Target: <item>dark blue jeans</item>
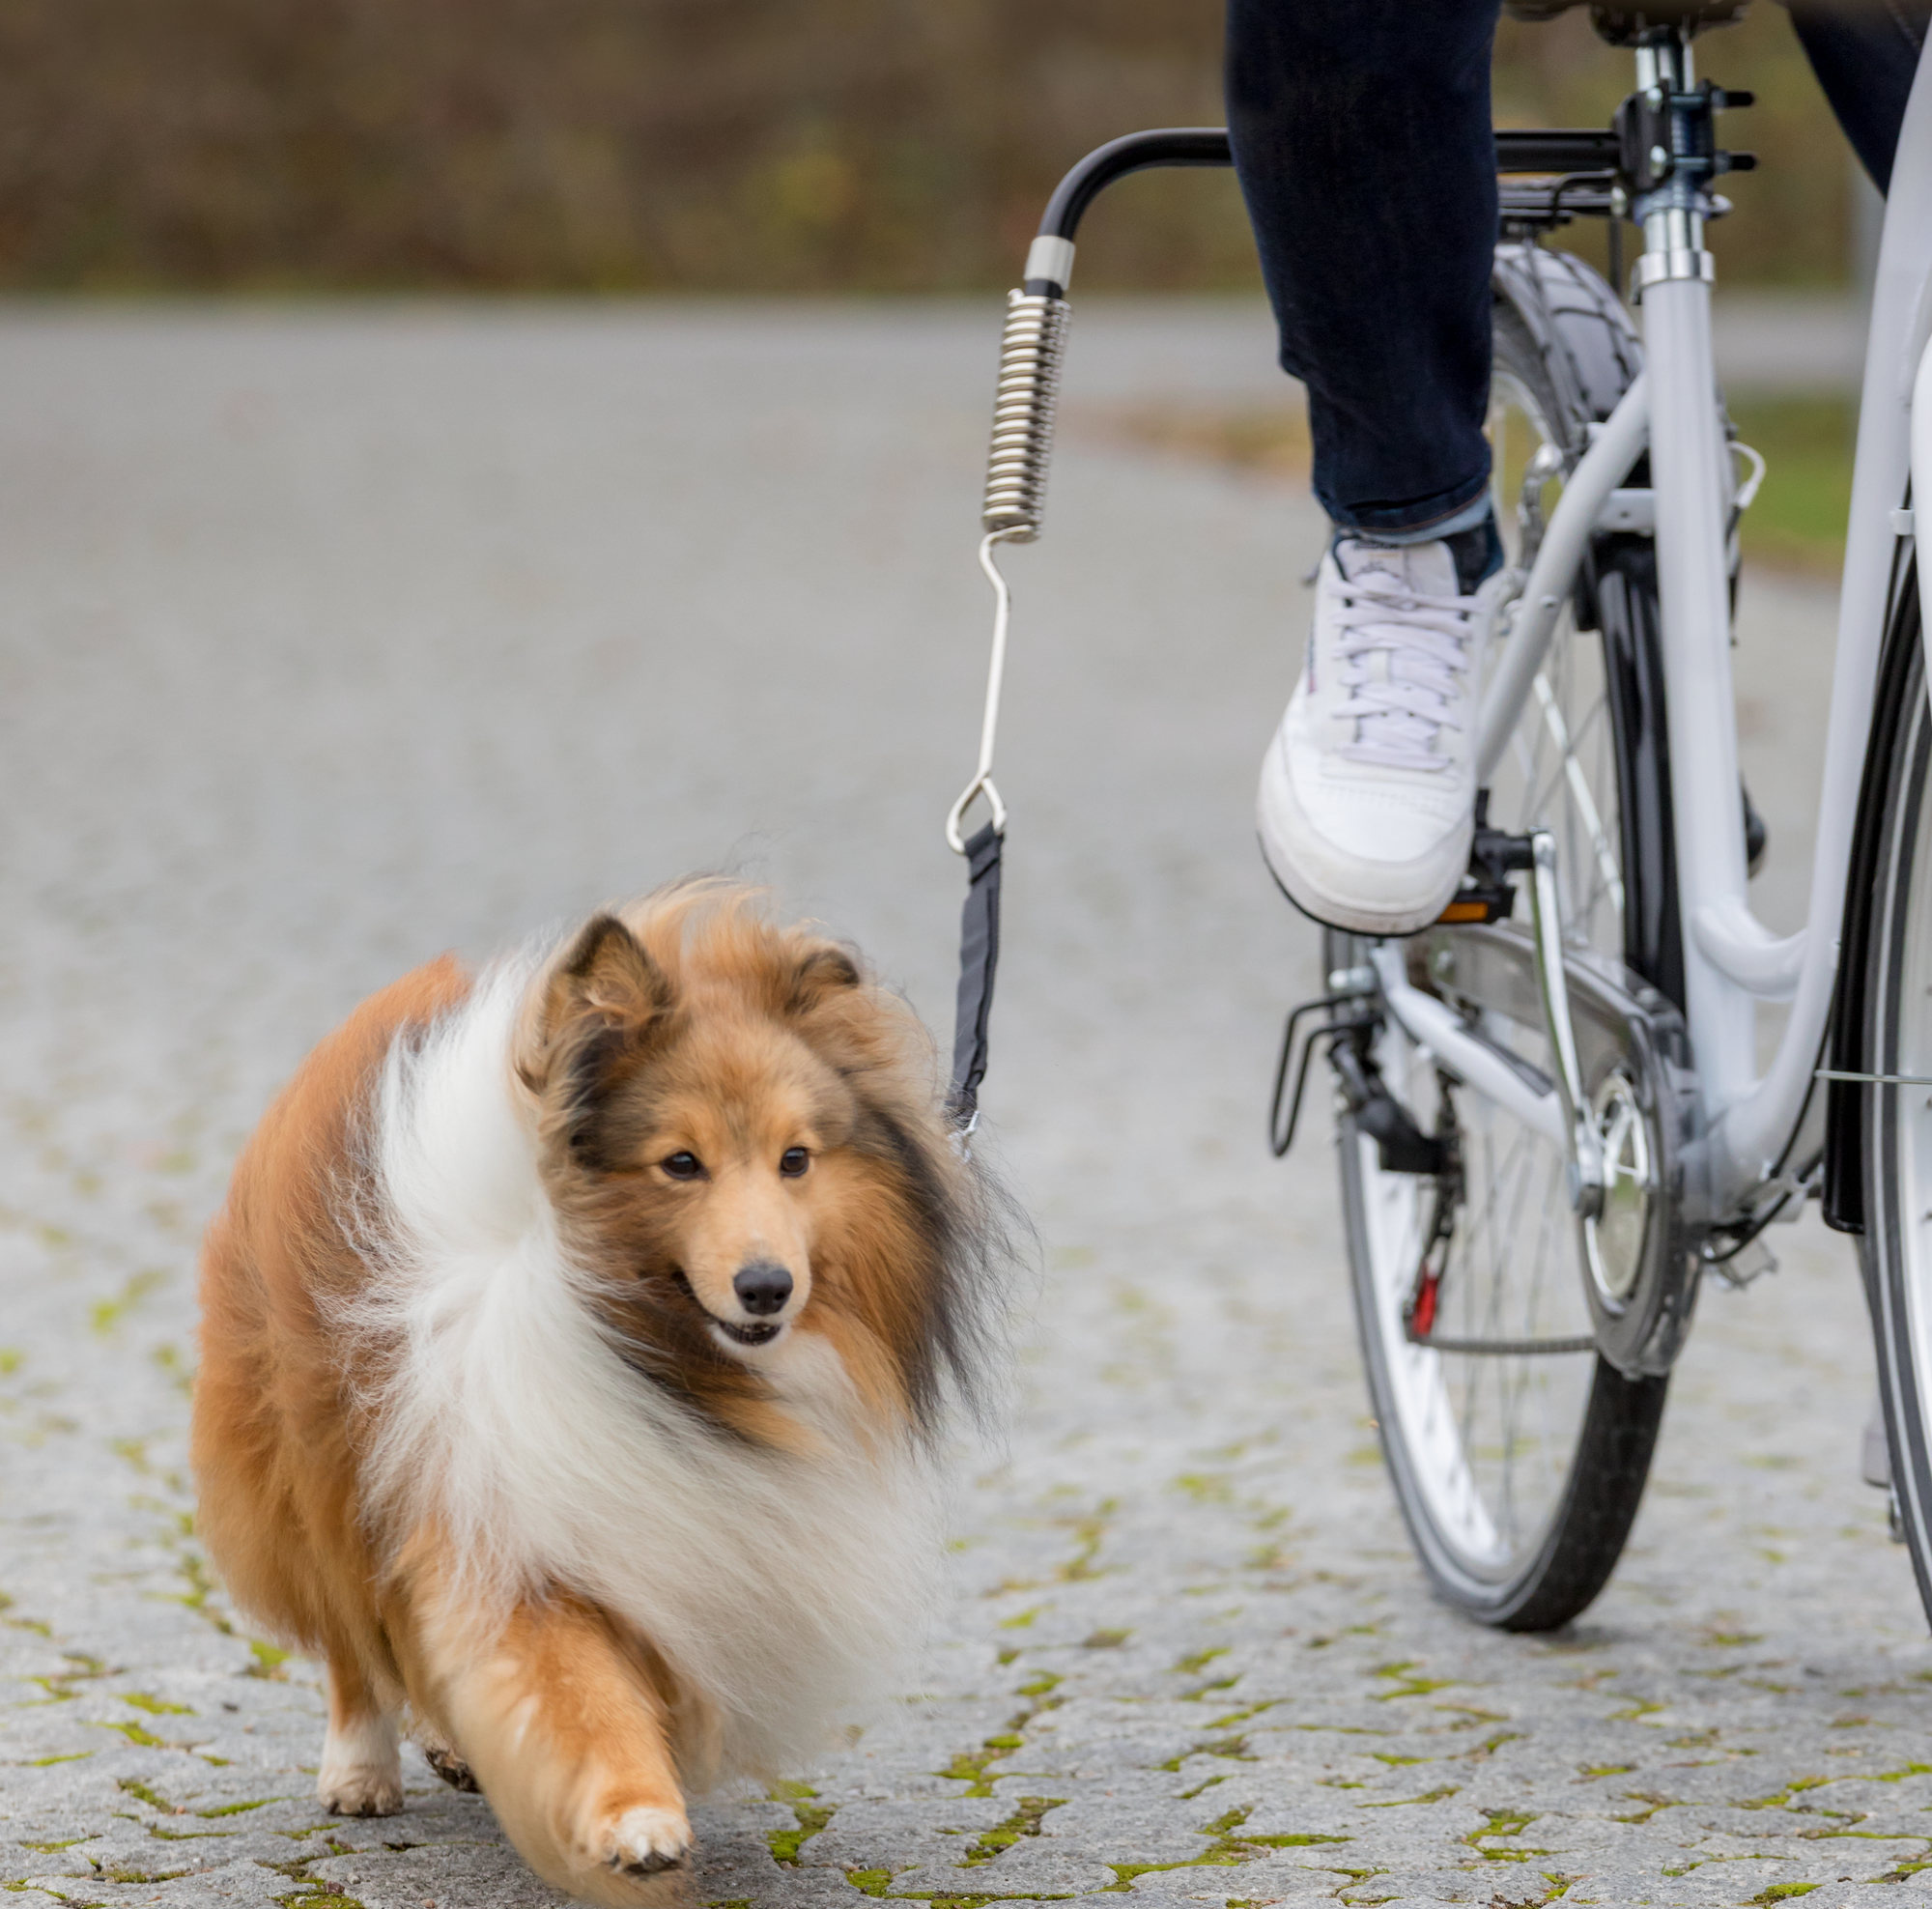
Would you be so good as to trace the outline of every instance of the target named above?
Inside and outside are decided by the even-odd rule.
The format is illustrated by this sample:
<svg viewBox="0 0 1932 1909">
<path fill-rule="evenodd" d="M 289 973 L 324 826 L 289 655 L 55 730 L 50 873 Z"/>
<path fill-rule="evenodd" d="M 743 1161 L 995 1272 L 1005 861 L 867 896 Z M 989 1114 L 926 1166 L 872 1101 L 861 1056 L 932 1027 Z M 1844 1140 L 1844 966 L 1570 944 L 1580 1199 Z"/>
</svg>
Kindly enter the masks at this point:
<svg viewBox="0 0 1932 1909">
<path fill-rule="evenodd" d="M 1480 522 L 1490 471 L 1485 421 L 1491 352 L 1490 261 L 1498 231 L 1489 75 L 1499 0 L 1228 0 L 1227 100 L 1234 153 L 1280 332 L 1282 367 L 1307 385 L 1316 495 L 1339 528 L 1399 538 L 1448 531 Z M 1932 0 L 1892 0 L 1848 9 L 1838 0 L 1793 0 L 1793 22 L 1842 127 L 1874 181 L 1885 186 Z M 1827 156 L 1769 155 L 1772 163 L 1835 163 Z"/>
</svg>

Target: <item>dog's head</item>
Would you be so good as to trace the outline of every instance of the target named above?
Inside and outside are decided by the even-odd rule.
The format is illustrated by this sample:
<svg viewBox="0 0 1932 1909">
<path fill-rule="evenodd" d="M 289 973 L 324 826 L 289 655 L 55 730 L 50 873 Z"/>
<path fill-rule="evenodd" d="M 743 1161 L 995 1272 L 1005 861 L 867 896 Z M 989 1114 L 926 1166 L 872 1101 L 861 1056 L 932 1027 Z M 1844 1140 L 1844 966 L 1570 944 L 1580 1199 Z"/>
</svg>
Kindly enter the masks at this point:
<svg viewBox="0 0 1932 1909">
<path fill-rule="evenodd" d="M 969 1339 L 962 1277 L 983 1267 L 984 1238 L 975 1184 L 947 1142 L 924 1036 L 901 1002 L 865 977 L 846 950 L 803 930 L 774 926 L 740 890 L 682 889 L 590 922 L 538 982 L 526 1020 L 518 1071 L 537 1101 L 545 1176 L 576 1256 L 598 1275 L 604 1303 L 637 1364 L 730 1417 L 793 1333 L 824 1334 L 863 1397 L 887 1415 L 930 1422 L 945 1367 L 960 1368 Z"/>
</svg>

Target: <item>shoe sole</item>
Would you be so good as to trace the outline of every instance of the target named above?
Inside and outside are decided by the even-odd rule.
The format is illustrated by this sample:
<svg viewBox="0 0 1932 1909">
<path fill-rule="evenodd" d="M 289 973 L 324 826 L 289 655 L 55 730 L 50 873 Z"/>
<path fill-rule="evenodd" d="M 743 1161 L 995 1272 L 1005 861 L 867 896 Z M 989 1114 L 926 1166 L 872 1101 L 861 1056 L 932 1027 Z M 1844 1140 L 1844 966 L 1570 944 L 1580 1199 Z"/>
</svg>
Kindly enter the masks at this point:
<svg viewBox="0 0 1932 1909">
<path fill-rule="evenodd" d="M 1264 866 L 1281 893 L 1300 914 L 1324 928 L 1378 939 L 1406 938 L 1435 925 L 1460 887 L 1462 876 L 1460 869 L 1442 896 L 1425 913 L 1382 914 L 1341 908 L 1328 901 L 1314 901 L 1297 893 L 1292 881 L 1275 864 L 1268 852 L 1266 841 L 1258 829 L 1256 838 Z"/>
</svg>

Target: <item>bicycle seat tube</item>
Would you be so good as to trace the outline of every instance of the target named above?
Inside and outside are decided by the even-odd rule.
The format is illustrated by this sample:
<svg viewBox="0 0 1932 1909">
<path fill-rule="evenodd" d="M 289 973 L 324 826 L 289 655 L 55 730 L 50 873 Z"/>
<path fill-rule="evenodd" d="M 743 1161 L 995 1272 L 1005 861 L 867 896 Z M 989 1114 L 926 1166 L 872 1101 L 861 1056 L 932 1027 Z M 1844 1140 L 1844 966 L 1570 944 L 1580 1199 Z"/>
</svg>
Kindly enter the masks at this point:
<svg viewBox="0 0 1932 1909">
<path fill-rule="evenodd" d="M 1712 258 L 1703 242 L 1713 151 L 1714 92 L 1693 87 L 1689 38 L 1668 30 L 1648 35 L 1636 50 L 1638 94 L 1629 109 L 1649 144 L 1641 156 L 1647 185 L 1633 208 L 1645 239 L 1635 271 L 1650 388 L 1650 439 L 1668 709 L 1677 874 L 1685 903 L 1686 1005 L 1708 1120 L 1749 1088 L 1755 1077 L 1753 1002 L 1714 960 L 1713 924 L 1754 926 L 1746 905 L 1747 862 L 1739 785 L 1729 639 L 1730 605 L 1725 518 L 1732 485 L 1715 389 L 1711 324 Z"/>
</svg>

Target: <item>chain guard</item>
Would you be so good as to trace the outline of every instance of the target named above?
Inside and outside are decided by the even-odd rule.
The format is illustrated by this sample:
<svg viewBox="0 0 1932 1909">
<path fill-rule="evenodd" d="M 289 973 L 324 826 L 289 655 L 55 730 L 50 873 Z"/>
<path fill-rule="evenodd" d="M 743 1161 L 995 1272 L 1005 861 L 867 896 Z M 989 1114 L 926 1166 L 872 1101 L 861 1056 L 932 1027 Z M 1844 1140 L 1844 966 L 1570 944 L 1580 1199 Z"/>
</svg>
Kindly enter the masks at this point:
<svg viewBox="0 0 1932 1909">
<path fill-rule="evenodd" d="M 1687 1176 L 1696 1131 L 1697 1098 L 1688 1036 L 1679 1010 L 1618 964 L 1582 951 L 1570 951 L 1564 964 L 1585 1090 L 1604 1120 L 1623 1135 L 1625 1155 L 1642 1168 L 1641 1195 L 1634 1174 L 1618 1182 L 1616 1205 L 1604 1221 L 1577 1221 L 1578 1267 L 1600 1353 L 1628 1379 L 1667 1373 L 1685 1342 L 1696 1296 L 1699 1237 L 1686 1217 Z M 1488 1013 L 1532 1029 L 1545 1025 L 1531 939 L 1512 924 L 1433 928 L 1409 942 L 1408 966 L 1412 983 L 1472 1018 Z"/>
</svg>

